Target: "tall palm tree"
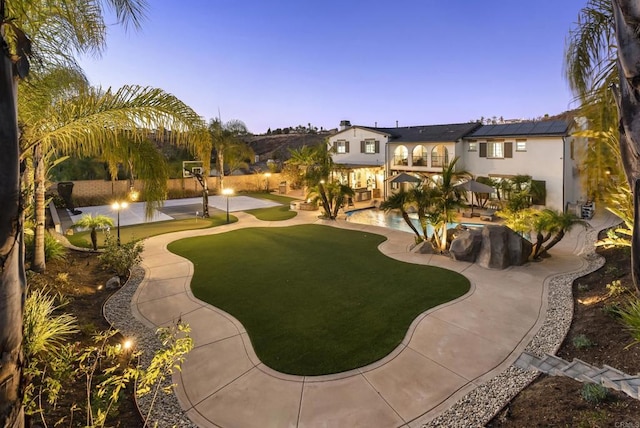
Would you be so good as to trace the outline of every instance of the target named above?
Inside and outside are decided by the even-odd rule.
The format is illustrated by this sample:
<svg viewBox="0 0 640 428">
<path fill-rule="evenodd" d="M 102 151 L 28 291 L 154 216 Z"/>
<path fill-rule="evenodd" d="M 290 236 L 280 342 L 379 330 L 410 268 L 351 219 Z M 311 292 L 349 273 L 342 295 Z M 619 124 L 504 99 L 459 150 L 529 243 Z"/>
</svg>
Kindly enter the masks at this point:
<svg viewBox="0 0 640 428">
<path fill-rule="evenodd" d="M 89 87 L 81 88 L 70 88 L 61 98 L 53 99 L 51 103 L 41 106 L 37 103 L 21 102 L 25 107 L 25 121 L 21 121 L 23 130 L 21 143 L 24 153 L 33 153 L 33 161 L 35 192 L 34 210 L 35 214 L 35 245 L 32 269 L 38 271 L 45 270 L 44 249 L 44 198 L 45 166 L 42 160 L 42 152 L 56 151 L 61 154 L 75 154 L 81 156 L 97 156 L 107 161 L 112 172 L 116 173 L 118 162 L 128 162 L 136 167 L 137 177 L 145 179 L 144 190 L 146 198 L 146 213 L 149 217 L 165 198 L 168 173 L 166 163 L 147 137 L 157 129 L 171 129 L 171 140 L 176 144 L 186 146 L 197 154 L 210 151 L 208 136 L 204 129 L 204 124 L 197 114 L 174 96 L 159 89 L 130 85 L 115 91 Z M 23 99 L 29 100 L 29 92 L 25 92 Z M 39 106 L 38 110 L 32 110 L 33 105 Z"/>
<path fill-rule="evenodd" d="M 443 167 L 438 180 L 431 179 L 435 192 L 435 201 L 432 216 L 434 221 L 433 226 L 436 245 L 440 251 L 445 251 L 447 246 L 447 224 L 455 220 L 457 212 L 457 208 L 461 207 L 464 199 L 464 190 L 457 186 L 459 182 L 470 177 L 472 175 L 467 171 L 455 169 L 460 157 L 455 157 L 451 162 Z"/>
<path fill-rule="evenodd" d="M 21 380 L 22 305 L 25 287 L 22 211 L 20 201 L 20 154 L 17 109 L 17 80 L 26 76 L 29 71 L 29 55 L 36 54 L 39 59 L 34 66 L 44 68 L 53 63 L 63 63 L 77 67 L 73 55 L 78 52 L 88 52 L 99 53 L 105 45 L 106 29 L 100 5 L 105 3 L 114 9 L 119 23 L 139 25 L 145 6 L 145 0 L 57 0 L 45 2 L 34 2 L 23 0 L 0 0 L 0 153 L 0 204 L 3 208 L 0 214 L 0 258 L 4 262 L 0 276 L 0 355 L 4 356 L 0 369 L 0 379 L 3 386 L 0 390 L 0 426 L 16 428 L 24 426 Z"/>
<path fill-rule="evenodd" d="M 209 132 L 212 140 L 213 148 L 216 153 L 216 168 L 219 174 L 218 189 L 220 194 L 224 188 L 225 157 L 229 154 L 232 156 L 239 154 L 250 154 L 250 149 L 246 143 L 242 141 L 239 137 L 248 133 L 246 125 L 241 120 L 231 120 L 224 123 L 219 119 L 214 119 L 209 122 Z"/>
<path fill-rule="evenodd" d="M 411 204 L 412 200 L 411 195 L 406 190 L 400 190 L 393 194 L 380 204 L 380 209 L 387 211 L 396 210 L 400 211 L 402 217 L 406 223 L 416 235 L 416 239 L 421 241 L 424 239 L 411 220 L 406 209 Z"/>
</svg>

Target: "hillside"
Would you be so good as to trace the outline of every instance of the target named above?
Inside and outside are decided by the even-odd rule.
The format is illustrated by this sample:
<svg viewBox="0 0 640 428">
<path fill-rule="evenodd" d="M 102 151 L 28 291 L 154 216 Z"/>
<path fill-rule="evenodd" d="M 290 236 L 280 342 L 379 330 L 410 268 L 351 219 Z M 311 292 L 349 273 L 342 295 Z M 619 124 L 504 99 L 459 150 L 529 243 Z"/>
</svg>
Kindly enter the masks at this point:
<svg viewBox="0 0 640 428">
<path fill-rule="evenodd" d="M 329 134 L 280 134 L 278 135 L 269 135 L 247 136 L 243 138 L 250 146 L 262 162 L 270 159 L 282 161 L 289 159 L 290 155 L 290 149 L 299 149 L 304 146 L 315 146 L 324 143 Z"/>
</svg>

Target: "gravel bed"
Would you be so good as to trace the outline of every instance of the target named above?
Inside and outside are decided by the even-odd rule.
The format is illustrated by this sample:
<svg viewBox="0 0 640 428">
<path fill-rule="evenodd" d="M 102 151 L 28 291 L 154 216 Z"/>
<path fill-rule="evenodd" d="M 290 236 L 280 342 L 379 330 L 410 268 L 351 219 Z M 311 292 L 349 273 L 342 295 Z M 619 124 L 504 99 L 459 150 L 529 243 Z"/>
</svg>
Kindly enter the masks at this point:
<svg viewBox="0 0 640 428">
<path fill-rule="evenodd" d="M 446 411 L 434 419 L 422 425 L 423 428 L 432 427 L 481 427 L 485 425 L 523 389 L 527 386 L 540 374 L 536 371 L 523 370 L 513 365 L 502 373 L 471 391 Z M 540 356 L 547 354 L 555 354 L 561 345 L 569 330 L 573 314 L 573 301 L 572 284 L 574 280 L 590 273 L 602 267 L 605 261 L 603 257 L 596 254 L 594 244 L 597 239 L 598 231 L 590 228 L 586 231 L 584 247 L 582 256 L 588 264 L 583 270 L 572 273 L 557 275 L 550 280 L 548 291 L 548 306 L 544 322 L 542 326 L 524 350 Z"/>
<path fill-rule="evenodd" d="M 527 371 L 512 365 L 499 375 L 474 389 L 438 417 L 422 425 L 422 427 L 458 427 L 483 426 L 487 423 L 523 389 L 531 383 L 540 373 L 533 371 Z M 545 353 L 555 354 L 568 332 L 572 320 L 573 306 L 572 282 L 576 279 L 597 270 L 604 264 L 604 258 L 597 255 L 593 244 L 597 239 L 598 230 L 589 229 L 586 233 L 583 257 L 588 263 L 582 271 L 556 276 L 550 280 L 548 292 L 548 307 L 544 323 L 525 350 L 543 357 Z M 133 317 L 130 308 L 133 295 L 144 277 L 144 269 L 135 267 L 127 283 L 105 303 L 104 312 L 106 319 L 125 336 L 131 335 L 136 338 L 137 348 L 143 351 L 140 362 L 143 367 L 147 366 L 155 351 L 161 347 L 153 331 L 145 326 Z M 181 408 L 175 395 L 160 393 L 153 408 L 150 420 L 152 426 L 156 421 L 159 427 L 197 427 L 188 418 Z M 151 397 L 147 395 L 137 401 L 143 416 L 148 412 Z M 170 380 L 166 380 L 166 385 L 170 385 Z"/>
<path fill-rule="evenodd" d="M 154 331 L 137 320 L 131 313 L 131 304 L 132 298 L 137 288 L 144 278 L 144 270 L 140 267 L 135 267 L 132 271 L 128 282 L 108 299 L 103 308 L 104 315 L 108 322 L 125 336 L 135 337 L 136 349 L 143 351 L 139 363 L 143 367 L 147 367 L 156 351 L 161 348 L 161 343 L 157 338 Z M 156 397 L 148 425 L 161 427 L 198 428 L 189 419 L 181 408 L 175 394 L 167 394 L 160 391 Z M 137 403 L 143 417 L 148 413 L 152 398 L 152 393 L 137 399 Z M 171 379 L 166 379 L 162 386 L 171 386 Z"/>
</svg>

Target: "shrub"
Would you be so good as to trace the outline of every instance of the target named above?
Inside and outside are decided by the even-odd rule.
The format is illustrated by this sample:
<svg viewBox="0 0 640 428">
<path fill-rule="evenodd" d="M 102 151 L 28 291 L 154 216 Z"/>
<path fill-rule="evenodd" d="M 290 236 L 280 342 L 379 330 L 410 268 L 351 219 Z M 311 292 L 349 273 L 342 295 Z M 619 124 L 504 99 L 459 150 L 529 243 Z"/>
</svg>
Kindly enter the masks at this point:
<svg viewBox="0 0 640 428">
<path fill-rule="evenodd" d="M 619 305 L 615 303 L 610 303 L 612 304 L 607 304 L 603 305 L 602 310 L 605 313 L 610 316 L 614 318 L 620 318 L 620 309 L 621 309 Z"/>
<path fill-rule="evenodd" d="M 107 270 L 111 271 L 121 277 L 126 277 L 130 269 L 140 263 L 142 259 L 141 254 L 143 250 L 143 243 L 139 240 L 134 240 L 119 246 L 114 238 L 108 233 L 105 240 L 105 252 L 99 258 L 101 262 Z"/>
<path fill-rule="evenodd" d="M 573 337 L 572 342 L 574 347 L 578 349 L 582 349 L 590 347 L 594 345 L 594 344 L 587 336 L 583 334 L 580 334 Z"/>
<path fill-rule="evenodd" d="M 636 297 L 628 303 L 628 305 L 624 308 L 619 310 L 618 312 L 621 318 L 622 323 L 628 328 L 632 336 L 633 342 L 627 346 L 629 347 L 639 343 L 640 343 L 640 298 Z"/>
<path fill-rule="evenodd" d="M 606 285 L 606 287 L 608 291 L 608 297 L 616 297 L 621 295 L 628 291 L 628 289 L 623 285 L 622 284 L 620 280 L 615 280 L 610 283 Z"/>
<path fill-rule="evenodd" d="M 587 402 L 595 404 L 600 403 L 606 400 L 608 396 L 608 390 L 603 386 L 599 384 L 593 383 L 587 383 L 582 386 L 581 394 L 582 398 Z"/>
<path fill-rule="evenodd" d="M 61 260 L 66 258 L 66 248 L 52 235 L 47 231 L 44 236 L 45 258 L 46 261 L 57 260 Z M 35 242 L 34 241 L 34 234 L 25 234 L 25 249 L 26 253 L 25 255 L 26 259 L 31 259 L 33 256 Z"/>
</svg>

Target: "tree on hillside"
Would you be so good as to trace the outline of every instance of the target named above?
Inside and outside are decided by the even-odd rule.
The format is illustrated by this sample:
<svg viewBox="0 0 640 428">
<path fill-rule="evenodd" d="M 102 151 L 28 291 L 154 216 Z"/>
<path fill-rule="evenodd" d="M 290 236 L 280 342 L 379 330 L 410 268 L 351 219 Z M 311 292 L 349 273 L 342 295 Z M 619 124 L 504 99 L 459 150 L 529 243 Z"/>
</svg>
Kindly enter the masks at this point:
<svg viewBox="0 0 640 428">
<path fill-rule="evenodd" d="M 225 163 L 225 157 L 229 154 L 233 157 L 232 153 L 249 154 L 251 150 L 246 143 L 238 137 L 248 134 L 247 126 L 240 120 L 231 120 L 224 123 L 219 119 L 214 119 L 209 122 L 208 130 L 212 140 L 213 148 L 215 152 L 215 162 L 219 177 L 218 186 L 219 184 L 218 193 L 221 194 L 224 187 Z"/>
</svg>

